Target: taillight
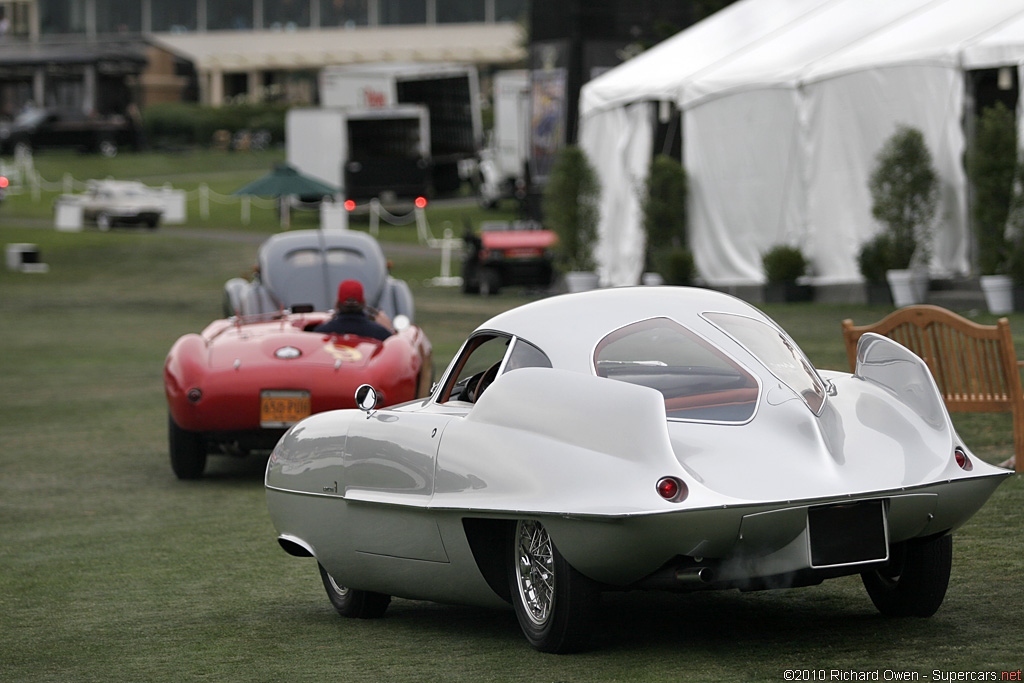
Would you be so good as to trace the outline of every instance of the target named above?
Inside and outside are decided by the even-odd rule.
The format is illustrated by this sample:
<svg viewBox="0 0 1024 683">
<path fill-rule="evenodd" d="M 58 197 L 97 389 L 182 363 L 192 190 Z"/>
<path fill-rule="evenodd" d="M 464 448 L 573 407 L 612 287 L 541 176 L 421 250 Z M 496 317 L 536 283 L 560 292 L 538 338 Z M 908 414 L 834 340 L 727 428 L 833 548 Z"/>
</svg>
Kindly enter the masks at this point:
<svg viewBox="0 0 1024 683">
<path fill-rule="evenodd" d="M 661 478 L 656 485 L 656 490 L 661 497 L 670 502 L 682 502 L 688 496 L 688 489 L 685 483 L 678 478 L 669 476 Z"/>
<path fill-rule="evenodd" d="M 959 447 L 955 449 L 954 455 L 957 465 L 962 469 L 966 471 L 970 471 L 973 469 L 973 465 L 970 459 L 964 451 L 964 450 Z"/>
</svg>

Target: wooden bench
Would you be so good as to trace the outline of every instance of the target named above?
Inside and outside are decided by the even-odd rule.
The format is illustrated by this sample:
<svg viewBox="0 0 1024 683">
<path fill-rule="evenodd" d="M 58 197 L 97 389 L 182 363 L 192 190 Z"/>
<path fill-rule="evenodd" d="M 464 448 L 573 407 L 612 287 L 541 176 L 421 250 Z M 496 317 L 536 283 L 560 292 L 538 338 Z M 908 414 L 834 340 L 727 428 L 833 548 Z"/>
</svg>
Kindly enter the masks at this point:
<svg viewBox="0 0 1024 683">
<path fill-rule="evenodd" d="M 851 371 L 855 371 L 857 342 L 864 333 L 873 332 L 887 337 L 905 346 L 926 361 L 935 379 L 950 412 L 1013 412 L 1013 425 L 1015 469 L 1020 473 L 1024 467 L 1024 397 L 1019 369 L 1024 363 L 1017 361 L 1008 320 L 1002 317 L 995 325 L 983 325 L 972 322 L 944 308 L 931 305 L 915 305 L 899 309 L 875 324 L 857 326 L 849 319 L 843 321 L 842 328 Z"/>
</svg>

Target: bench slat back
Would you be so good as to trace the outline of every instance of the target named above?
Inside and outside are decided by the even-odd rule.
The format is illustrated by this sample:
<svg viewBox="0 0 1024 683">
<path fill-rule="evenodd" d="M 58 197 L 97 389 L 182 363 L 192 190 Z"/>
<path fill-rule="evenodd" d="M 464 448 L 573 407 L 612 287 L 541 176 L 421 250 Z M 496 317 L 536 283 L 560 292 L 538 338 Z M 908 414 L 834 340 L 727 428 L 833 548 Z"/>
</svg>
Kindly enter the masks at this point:
<svg viewBox="0 0 1024 683">
<path fill-rule="evenodd" d="M 855 370 L 857 341 L 864 333 L 873 332 L 890 338 L 905 346 L 925 360 L 933 375 L 949 410 L 964 412 L 1000 412 L 1013 410 L 1015 403 L 1023 400 L 1019 373 L 1008 322 L 1004 317 L 994 325 L 979 325 L 943 308 L 929 305 L 908 306 L 896 311 L 877 323 L 858 327 L 849 320 L 843 321 L 843 330 L 851 371 Z"/>
</svg>

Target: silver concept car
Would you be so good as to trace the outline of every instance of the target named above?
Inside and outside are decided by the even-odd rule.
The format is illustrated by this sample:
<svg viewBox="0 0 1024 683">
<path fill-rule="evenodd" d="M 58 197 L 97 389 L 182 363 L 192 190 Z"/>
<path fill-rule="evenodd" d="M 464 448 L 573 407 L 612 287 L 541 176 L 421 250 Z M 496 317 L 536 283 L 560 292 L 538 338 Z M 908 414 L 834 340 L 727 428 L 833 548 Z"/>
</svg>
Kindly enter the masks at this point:
<svg viewBox="0 0 1024 683">
<path fill-rule="evenodd" d="M 817 371 L 787 334 L 757 309 L 730 296 L 699 288 L 617 288 L 550 298 L 498 315 L 471 334 L 428 398 L 379 410 L 374 387 L 359 387 L 356 409 L 317 414 L 295 425 L 276 446 L 266 473 L 267 502 L 282 547 L 292 555 L 316 558 L 329 599 L 342 615 L 365 618 L 382 616 L 392 596 L 476 605 L 512 604 L 528 641 L 541 651 L 566 652 L 584 648 L 601 591 L 634 589 L 764 589 L 812 585 L 833 577 L 860 573 L 873 604 L 885 615 L 929 616 L 939 608 L 946 592 L 952 556 L 951 533 L 974 514 L 1010 472 L 987 464 L 973 455 L 956 432 L 925 363 L 903 347 L 878 335 L 864 335 L 855 374 Z"/>
</svg>

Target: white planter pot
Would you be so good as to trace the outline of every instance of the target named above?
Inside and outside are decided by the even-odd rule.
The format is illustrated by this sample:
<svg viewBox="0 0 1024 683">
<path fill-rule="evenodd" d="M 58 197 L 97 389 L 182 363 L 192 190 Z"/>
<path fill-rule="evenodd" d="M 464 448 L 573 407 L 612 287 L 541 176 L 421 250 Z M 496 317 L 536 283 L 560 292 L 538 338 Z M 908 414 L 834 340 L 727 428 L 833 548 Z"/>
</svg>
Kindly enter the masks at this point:
<svg viewBox="0 0 1024 683">
<path fill-rule="evenodd" d="M 656 272 L 647 272 L 642 274 L 641 283 L 645 286 L 659 286 L 664 285 L 664 280 L 661 274 Z"/>
<path fill-rule="evenodd" d="M 1013 311 L 1013 283 L 1011 278 L 1005 275 L 980 276 L 980 282 L 989 312 L 995 314 L 1004 314 Z"/>
<path fill-rule="evenodd" d="M 599 277 L 597 273 L 593 272 L 569 272 L 565 274 L 565 280 L 568 292 L 573 293 L 587 291 L 597 289 L 599 285 Z"/>
<path fill-rule="evenodd" d="M 926 273 L 914 270 L 891 270 L 886 272 L 886 278 L 891 290 L 894 305 L 898 308 L 923 303 L 926 298 L 928 287 L 928 277 Z"/>
</svg>

